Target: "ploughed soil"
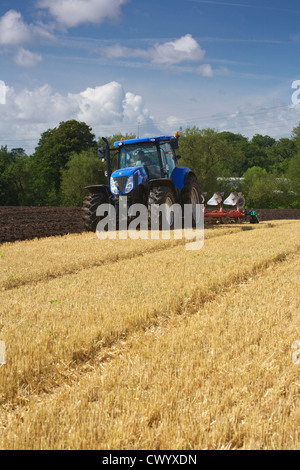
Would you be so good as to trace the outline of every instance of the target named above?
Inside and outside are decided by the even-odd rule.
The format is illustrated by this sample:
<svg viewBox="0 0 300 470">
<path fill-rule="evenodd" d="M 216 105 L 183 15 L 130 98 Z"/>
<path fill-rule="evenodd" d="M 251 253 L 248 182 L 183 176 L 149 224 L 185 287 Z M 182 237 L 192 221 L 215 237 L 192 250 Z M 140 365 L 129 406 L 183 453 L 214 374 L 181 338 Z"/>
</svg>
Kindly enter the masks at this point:
<svg viewBox="0 0 300 470">
<path fill-rule="evenodd" d="M 8 242 L 53 236 L 59 236 L 74 233 L 80 233 L 84 231 L 84 225 L 82 217 L 82 208 L 60 207 L 18 207 L 2 206 L 0 209 L 0 243 Z"/>
<path fill-rule="evenodd" d="M 257 209 L 256 212 L 260 221 L 275 220 L 283 220 L 296 219 L 300 219 L 300 209 Z"/>
<path fill-rule="evenodd" d="M 82 214 L 82 209 L 77 207 L 18 207 L 2 206 L 0 209 L 0 244 L 6 242 L 13 242 L 19 240 L 23 240 L 54 236 L 60 236 L 73 233 L 81 233 L 85 231 Z M 287 209 L 281 210 L 266 209 L 256 210 L 260 221 L 286 219 L 300 219 L 300 210 Z"/>
</svg>

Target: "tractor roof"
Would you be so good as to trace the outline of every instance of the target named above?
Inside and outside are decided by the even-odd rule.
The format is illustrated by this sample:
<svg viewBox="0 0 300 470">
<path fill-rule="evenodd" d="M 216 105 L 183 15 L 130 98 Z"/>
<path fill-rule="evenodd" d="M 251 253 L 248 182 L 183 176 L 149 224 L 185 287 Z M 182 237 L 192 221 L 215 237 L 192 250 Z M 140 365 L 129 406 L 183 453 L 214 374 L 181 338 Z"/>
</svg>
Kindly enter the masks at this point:
<svg viewBox="0 0 300 470">
<path fill-rule="evenodd" d="M 114 143 L 114 145 L 115 147 L 120 146 L 132 144 L 136 144 L 152 142 L 165 141 L 169 141 L 174 137 L 170 136 L 160 136 L 156 137 L 149 137 L 136 139 L 124 140 L 118 141 Z"/>
</svg>

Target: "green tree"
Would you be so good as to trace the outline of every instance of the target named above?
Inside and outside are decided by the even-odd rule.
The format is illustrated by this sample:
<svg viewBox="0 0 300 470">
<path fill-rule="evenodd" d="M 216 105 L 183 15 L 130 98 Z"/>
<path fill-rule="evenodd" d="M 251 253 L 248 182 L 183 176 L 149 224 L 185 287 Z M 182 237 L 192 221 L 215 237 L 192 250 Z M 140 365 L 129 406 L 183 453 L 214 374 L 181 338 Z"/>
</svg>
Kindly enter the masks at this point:
<svg viewBox="0 0 300 470">
<path fill-rule="evenodd" d="M 265 135 L 265 136 L 258 134 L 256 134 L 252 139 L 252 141 L 251 142 L 259 148 L 262 149 L 266 149 L 270 148 L 276 144 L 276 140 L 273 138 L 269 136 Z"/>
<path fill-rule="evenodd" d="M 84 188 L 90 185 L 107 184 L 107 179 L 105 176 L 105 164 L 100 161 L 98 157 L 95 149 L 90 149 L 77 154 L 73 154 L 66 165 L 66 169 L 62 170 L 61 191 L 61 201 L 63 205 L 72 206 L 81 206 L 84 198 L 87 192 Z"/>
<path fill-rule="evenodd" d="M 40 202 L 40 204 L 53 205 L 59 203 L 59 195 L 61 183 L 61 175 L 73 153 L 79 153 L 88 149 L 96 146 L 95 136 L 91 133 L 91 128 L 84 123 L 73 120 L 63 122 L 56 128 L 48 130 L 42 134 L 40 140 L 33 156 L 33 171 L 35 179 L 35 196 Z"/>
<path fill-rule="evenodd" d="M 7 146 L 1 146 L 0 151 L 0 174 L 4 174 L 3 173 L 6 167 L 10 162 L 10 154 L 7 148 Z"/>
<path fill-rule="evenodd" d="M 293 129 L 292 134 L 292 138 L 294 141 L 297 147 L 298 151 L 300 151 L 300 122 L 299 125 Z"/>
<path fill-rule="evenodd" d="M 291 182 L 291 188 L 296 194 L 299 200 L 300 196 L 300 152 L 294 156 L 291 160 L 288 169 L 287 175 Z"/>
<path fill-rule="evenodd" d="M 274 177 L 268 173 L 265 169 L 258 167 L 252 167 L 245 172 L 244 176 L 244 180 L 242 186 L 242 190 L 247 202 L 247 207 L 260 208 L 276 208 L 278 205 L 278 198 L 276 195 L 276 181 Z"/>
<path fill-rule="evenodd" d="M 1 146 L 0 153 L 0 205 L 14 205 L 16 202 L 16 196 L 13 192 L 8 178 L 7 177 L 6 170 L 10 162 L 10 158 L 7 146 Z"/>
<path fill-rule="evenodd" d="M 231 158 L 226 161 L 222 162 L 219 174 L 219 176 L 236 177 L 241 177 L 245 170 L 246 156 L 246 150 L 249 144 L 248 139 L 240 134 L 236 134 L 229 132 L 219 132 L 220 137 L 230 145 L 231 151 Z"/>
<path fill-rule="evenodd" d="M 11 152 L 7 151 L 7 147 L 1 147 L 0 154 L 0 205 L 26 205 L 32 202 L 31 192 L 31 159 L 27 157 L 23 149 L 15 149 Z"/>
<path fill-rule="evenodd" d="M 296 144 L 294 140 L 286 138 L 281 138 L 267 151 L 268 155 L 268 160 L 271 171 L 275 173 L 279 176 L 286 174 L 289 166 L 290 161 L 294 156 L 296 154 L 297 150 Z"/>
<path fill-rule="evenodd" d="M 185 129 L 181 135 L 180 142 L 180 153 L 182 157 L 180 164 L 188 166 L 194 171 L 198 178 L 202 191 L 213 192 L 217 189 L 217 177 L 224 174 L 227 166 L 233 165 L 234 161 L 237 157 L 234 147 L 226 142 L 214 129 L 206 129 L 200 130 L 196 127 Z"/>
<path fill-rule="evenodd" d="M 270 167 L 269 155 L 268 154 L 271 148 L 276 144 L 276 140 L 268 136 L 264 136 L 257 133 L 251 140 L 245 149 L 245 154 L 244 171 L 251 168 L 255 166 L 258 167 L 263 168 L 269 171 Z"/>
<path fill-rule="evenodd" d="M 7 166 L 6 173 L 7 177 L 10 182 L 10 187 L 16 195 L 16 204 L 19 205 L 24 206 L 33 204 L 32 185 L 33 185 L 31 167 L 32 169 L 32 163 L 31 158 L 23 155 L 15 155 L 12 159 L 11 163 Z"/>
</svg>

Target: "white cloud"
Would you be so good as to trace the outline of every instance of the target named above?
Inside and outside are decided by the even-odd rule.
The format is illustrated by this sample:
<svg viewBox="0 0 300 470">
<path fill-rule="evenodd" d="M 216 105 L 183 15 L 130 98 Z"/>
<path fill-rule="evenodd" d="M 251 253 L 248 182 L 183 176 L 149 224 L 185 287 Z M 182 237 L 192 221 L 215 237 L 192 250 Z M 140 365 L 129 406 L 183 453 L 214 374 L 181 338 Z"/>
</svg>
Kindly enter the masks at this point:
<svg viewBox="0 0 300 470">
<path fill-rule="evenodd" d="M 88 88 L 84 91 L 78 94 L 68 95 L 77 103 L 78 109 L 77 115 L 78 119 L 86 122 L 101 123 L 106 125 L 123 120 L 122 119 L 123 107 L 124 91 L 121 85 L 116 82 L 112 82 L 103 86 L 99 86 L 95 88 Z"/>
<path fill-rule="evenodd" d="M 84 23 L 93 23 L 97 24 L 100 23 L 106 19 L 114 20 L 118 19 L 121 13 L 121 6 L 129 0 L 41 0 L 37 3 L 40 8 L 47 9 L 51 15 L 55 18 L 57 22 L 67 27 L 74 27 Z"/>
<path fill-rule="evenodd" d="M 7 88 L 4 81 L 0 80 L 0 105 L 5 105 L 6 103 L 6 98 Z"/>
<path fill-rule="evenodd" d="M 17 91 L 0 81 L 0 92 L 5 89 L 5 100 L 0 96 L 0 112 L 1 145 L 6 145 L 10 148 L 23 147 L 29 154 L 33 152 L 42 132 L 55 127 L 62 121 L 73 119 L 86 122 L 97 136 L 112 135 L 119 132 L 136 134 L 139 126 L 140 136 L 170 134 L 182 127 L 195 125 L 201 128 L 213 127 L 218 130 L 227 130 L 249 136 L 259 133 L 270 135 L 274 137 L 290 136 L 293 128 L 297 126 L 300 120 L 300 106 L 285 106 L 277 100 L 278 96 L 272 92 L 268 95 L 247 97 L 235 94 L 226 96 L 216 94 L 216 90 L 202 90 L 195 103 L 188 102 L 185 96 L 176 100 L 176 107 L 166 102 L 160 103 L 155 111 L 155 103 L 151 102 L 152 112 L 157 112 L 155 119 L 149 112 L 142 97 L 129 90 L 125 90 L 119 82 L 113 82 L 86 89 L 78 93 L 61 94 L 56 92 L 47 84 L 41 87 Z"/>
<path fill-rule="evenodd" d="M 201 75 L 201 76 L 208 77 L 213 77 L 215 73 L 214 72 L 210 64 L 202 64 L 204 65 L 200 65 L 197 69 L 197 73 Z"/>
<path fill-rule="evenodd" d="M 52 32 L 53 28 L 53 25 L 46 25 L 40 22 L 33 24 L 28 24 L 24 22 L 22 15 L 20 12 L 13 10 L 8 10 L 0 19 L 0 46 L 13 47 L 29 43 L 38 42 L 42 40 L 52 41 L 54 40 L 54 36 Z"/>
<path fill-rule="evenodd" d="M 189 34 L 188 34 L 178 39 L 160 44 L 158 43 L 147 49 L 130 48 L 119 44 L 107 47 L 102 49 L 102 53 L 110 59 L 123 58 L 139 58 L 152 61 L 153 63 L 163 65 L 172 65 L 184 62 L 198 62 L 203 60 L 205 56 L 205 52 L 194 38 Z"/>
<path fill-rule="evenodd" d="M 15 53 L 14 60 L 16 65 L 24 67 L 32 67 L 41 61 L 42 57 L 24 48 L 23 46 L 29 44 L 38 44 L 42 41 L 53 41 L 54 37 L 51 31 L 53 27 L 49 25 L 45 25 L 41 23 L 31 24 L 25 23 L 21 13 L 11 9 L 0 18 L 0 51 L 7 53 Z"/>
<path fill-rule="evenodd" d="M 131 58 L 152 59 L 153 53 L 152 49 L 148 50 L 138 49 L 126 47 L 119 44 L 114 45 L 106 47 L 101 50 L 102 53 L 107 57 L 111 59 L 124 58 Z"/>
<path fill-rule="evenodd" d="M 124 121 L 129 123 L 138 122 L 139 125 L 146 124 L 152 120 L 149 111 L 144 107 L 144 103 L 142 97 L 134 94 L 130 92 L 127 92 L 123 101 L 123 111 Z"/>
<path fill-rule="evenodd" d="M 18 143 L 17 146 L 23 146 L 31 154 L 39 139 L 41 133 L 50 128 L 58 126 L 60 122 L 72 119 L 85 122 L 93 128 L 93 132 L 97 135 L 105 135 L 117 132 L 137 132 L 138 124 L 143 125 L 144 132 L 158 132 L 154 125 L 153 119 L 146 108 L 142 97 L 131 92 L 125 91 L 121 84 L 114 82 L 92 88 L 88 88 L 80 93 L 63 95 L 55 92 L 48 84 L 32 90 L 24 89 L 18 92 L 11 88 L 6 87 L 6 104 L 1 106 L 0 125 L 3 143 L 11 147 L 16 146 L 15 139 L 24 140 L 24 144 Z M 25 145 L 29 138 L 32 143 Z"/>
<path fill-rule="evenodd" d="M 172 134 L 174 135 L 177 130 L 178 132 L 180 128 L 184 129 L 189 126 L 188 125 L 186 120 L 175 116 L 169 116 L 164 123 L 163 126 L 165 133 Z"/>
<path fill-rule="evenodd" d="M 13 46 L 17 45 L 31 42 L 33 38 L 31 29 L 23 20 L 21 13 L 14 10 L 9 10 L 5 15 L 0 18 L 0 46 Z"/>
<path fill-rule="evenodd" d="M 25 67 L 32 67 L 36 65 L 40 62 L 42 61 L 42 57 L 40 55 L 33 53 L 28 50 L 21 48 L 15 57 L 15 62 L 18 66 Z"/>
<path fill-rule="evenodd" d="M 9 88 L 7 95 L 7 101 L 4 113 L 4 118 L 6 110 L 6 119 L 12 123 L 12 125 L 24 123 L 36 125 L 37 124 L 46 125 L 51 122 L 52 123 L 58 120 L 65 120 L 73 110 L 71 100 L 58 93 L 54 93 L 51 87 L 47 84 L 32 90 L 24 89 L 19 92 L 15 92 L 14 88 Z"/>
<path fill-rule="evenodd" d="M 91 125 L 99 126 L 119 125 L 135 125 L 139 122 L 147 123 L 151 122 L 151 118 L 143 102 L 142 97 L 129 92 L 125 92 L 121 84 L 116 82 L 112 82 L 105 85 L 92 88 L 88 88 L 84 91 L 78 94 L 69 94 L 68 98 L 71 102 L 76 103 L 76 118 L 81 121 L 87 122 Z"/>
<path fill-rule="evenodd" d="M 153 62 L 163 64 L 169 64 L 169 65 L 183 62 L 188 61 L 202 61 L 205 55 L 205 52 L 191 35 L 187 33 L 187 35 L 180 38 L 174 41 L 167 42 L 163 44 L 156 44 L 152 52 L 152 56 Z"/>
</svg>

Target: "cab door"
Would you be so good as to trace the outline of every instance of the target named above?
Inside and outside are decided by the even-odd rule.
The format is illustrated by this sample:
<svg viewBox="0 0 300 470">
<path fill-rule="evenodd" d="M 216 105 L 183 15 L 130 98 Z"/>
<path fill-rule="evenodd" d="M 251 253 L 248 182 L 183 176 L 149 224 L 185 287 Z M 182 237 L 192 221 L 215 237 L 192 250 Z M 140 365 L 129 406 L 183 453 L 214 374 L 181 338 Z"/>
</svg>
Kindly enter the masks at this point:
<svg viewBox="0 0 300 470">
<path fill-rule="evenodd" d="M 176 157 L 174 152 L 172 148 L 171 147 L 170 143 L 167 142 L 160 145 L 160 150 L 163 168 L 164 178 L 171 179 L 171 177 L 172 173 L 176 166 Z"/>
</svg>

